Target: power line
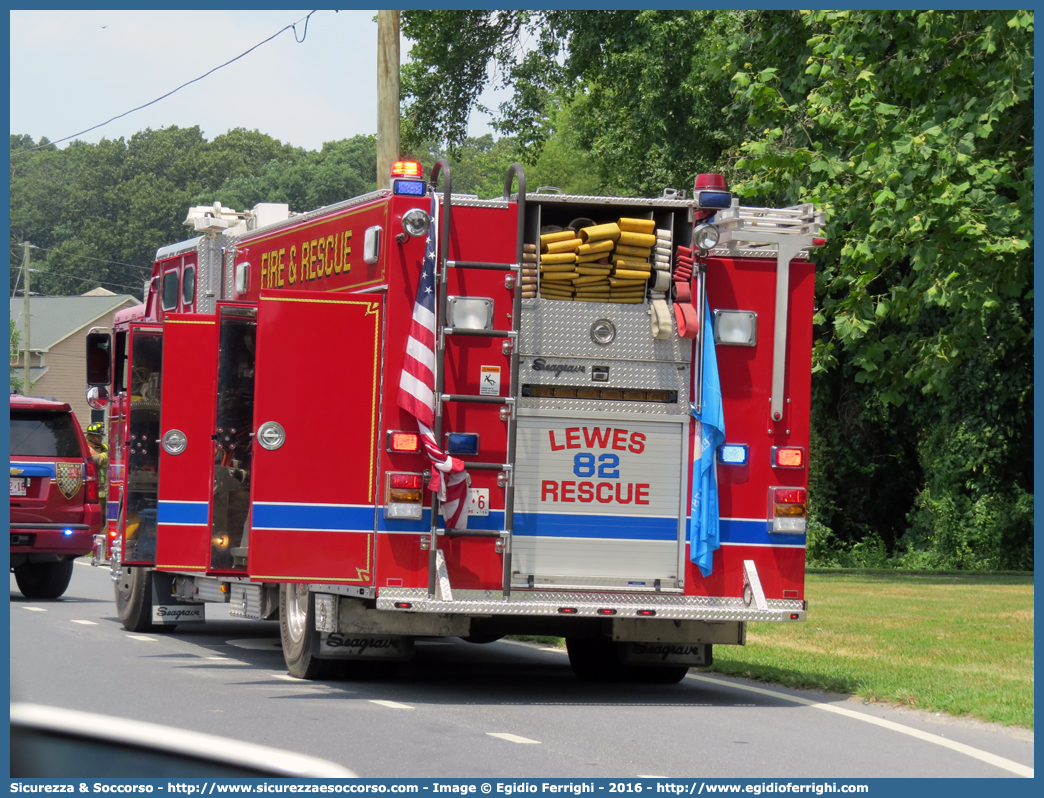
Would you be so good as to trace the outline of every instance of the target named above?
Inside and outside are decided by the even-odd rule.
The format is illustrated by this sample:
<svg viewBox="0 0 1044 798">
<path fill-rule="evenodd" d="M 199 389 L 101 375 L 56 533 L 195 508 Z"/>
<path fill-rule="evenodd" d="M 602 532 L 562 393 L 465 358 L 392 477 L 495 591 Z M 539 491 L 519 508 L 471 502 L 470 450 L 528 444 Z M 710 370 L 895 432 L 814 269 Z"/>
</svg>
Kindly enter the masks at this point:
<svg viewBox="0 0 1044 798">
<path fill-rule="evenodd" d="M 67 274 L 50 273 L 47 275 L 59 279 L 68 279 L 101 285 L 105 285 L 118 287 L 130 290 L 142 290 L 144 283 L 138 286 L 133 286 L 116 283 L 111 281 L 99 280 L 95 278 L 84 278 L 73 275 Z"/>
<path fill-rule="evenodd" d="M 260 47 L 276 38 L 284 32 L 293 29 L 295 41 L 300 44 L 304 42 L 307 36 L 307 29 L 310 18 L 318 10 L 313 10 L 302 20 L 287 26 L 271 36 L 237 56 L 202 75 L 181 85 L 169 92 L 156 99 L 118 115 L 104 122 L 64 138 L 16 151 L 11 153 L 11 157 L 24 153 L 44 148 L 75 138 L 102 127 L 112 122 L 157 103 L 186 87 L 207 77 L 217 71 L 239 60 Z M 296 31 L 296 25 L 304 21 L 304 31 L 301 38 L 297 40 Z"/>
<path fill-rule="evenodd" d="M 32 247 L 43 252 L 55 252 L 69 258 L 91 260 L 108 264 L 126 266 L 143 270 L 151 274 L 152 267 L 135 264 L 114 261 L 76 254 L 69 253 L 61 250 L 38 247 Z"/>
</svg>

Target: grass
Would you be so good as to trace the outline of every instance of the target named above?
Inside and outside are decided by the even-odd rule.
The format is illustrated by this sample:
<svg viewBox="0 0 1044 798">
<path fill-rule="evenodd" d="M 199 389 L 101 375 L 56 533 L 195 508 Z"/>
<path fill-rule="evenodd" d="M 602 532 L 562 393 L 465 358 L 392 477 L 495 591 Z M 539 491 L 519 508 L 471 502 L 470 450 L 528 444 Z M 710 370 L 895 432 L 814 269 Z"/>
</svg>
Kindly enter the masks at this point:
<svg viewBox="0 0 1044 798">
<path fill-rule="evenodd" d="M 856 694 L 871 702 L 881 701 L 1032 729 L 1034 725 L 1033 576 L 969 575 L 915 575 L 893 572 L 806 575 L 806 596 L 810 604 L 807 623 L 749 623 L 746 646 L 715 646 L 712 671 L 795 687 Z M 562 637 L 518 637 L 548 645 L 563 645 Z"/>
<path fill-rule="evenodd" d="M 715 646 L 713 671 L 803 688 L 819 688 L 858 695 L 869 701 L 883 701 L 1029 728 L 1034 726 L 1033 577 L 989 576 L 913 576 L 902 574 L 827 575 L 820 573 L 806 576 L 806 597 L 810 604 L 806 624 L 749 624 L 746 647 Z"/>
</svg>

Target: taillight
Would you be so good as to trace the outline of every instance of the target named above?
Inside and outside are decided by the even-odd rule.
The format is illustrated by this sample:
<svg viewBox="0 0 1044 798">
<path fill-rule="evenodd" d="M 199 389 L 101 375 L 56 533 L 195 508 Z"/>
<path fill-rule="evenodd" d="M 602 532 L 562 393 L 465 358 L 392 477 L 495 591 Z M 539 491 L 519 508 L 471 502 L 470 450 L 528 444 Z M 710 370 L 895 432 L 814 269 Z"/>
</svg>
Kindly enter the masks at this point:
<svg viewBox="0 0 1044 798">
<path fill-rule="evenodd" d="M 772 447 L 771 454 L 771 463 L 773 467 L 792 468 L 803 468 L 805 464 L 805 452 L 803 448 L 799 447 L 777 447 Z"/>
<path fill-rule="evenodd" d="M 807 492 L 805 488 L 789 487 L 773 487 L 769 489 L 768 502 L 768 531 L 776 533 L 805 533 L 807 526 Z"/>
<path fill-rule="evenodd" d="M 390 519 L 420 519 L 423 513 L 424 493 L 424 475 L 419 473 L 396 473 L 388 472 L 386 476 L 385 502 L 384 517 Z"/>
<path fill-rule="evenodd" d="M 414 432 L 392 431 L 388 431 L 386 437 L 386 451 L 391 452 L 419 452 L 421 447 L 421 442 L 419 434 Z"/>
<path fill-rule="evenodd" d="M 85 503 L 99 503 L 99 493 L 97 465 L 93 459 L 85 459 Z"/>
</svg>

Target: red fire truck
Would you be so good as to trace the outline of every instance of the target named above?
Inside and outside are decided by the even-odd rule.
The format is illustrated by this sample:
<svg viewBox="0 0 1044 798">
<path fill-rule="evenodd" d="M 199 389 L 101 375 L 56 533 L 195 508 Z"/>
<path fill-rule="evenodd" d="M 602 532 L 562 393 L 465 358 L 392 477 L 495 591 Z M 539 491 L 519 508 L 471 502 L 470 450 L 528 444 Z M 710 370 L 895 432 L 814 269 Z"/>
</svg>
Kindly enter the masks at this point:
<svg viewBox="0 0 1044 798">
<path fill-rule="evenodd" d="M 808 205 L 779 209 L 741 206 L 718 175 L 700 175 L 692 193 L 668 189 L 660 199 L 575 196 L 544 190 L 527 195 L 522 167 L 510 167 L 502 200 L 452 194 L 450 165 L 440 160 L 426 178 L 414 162 L 397 163 L 391 187 L 302 214 L 271 203 L 241 214 L 217 204 L 190 209 L 187 222 L 197 237 L 159 250 L 142 304 L 88 335 L 88 380 L 96 404 L 107 407 L 110 453 L 108 528 L 96 541 L 96 562 L 109 561 L 120 620 L 131 631 L 203 620 L 206 603 L 227 603 L 233 617 L 279 620 L 287 669 L 300 678 L 328 678 L 359 660 L 408 660 L 416 638 L 455 636 L 480 644 L 513 634 L 562 635 L 578 678 L 676 682 L 692 667 L 710 663 L 713 645 L 743 645 L 747 621 L 802 621 L 814 275 L 806 251 L 820 244 L 821 217 Z"/>
</svg>

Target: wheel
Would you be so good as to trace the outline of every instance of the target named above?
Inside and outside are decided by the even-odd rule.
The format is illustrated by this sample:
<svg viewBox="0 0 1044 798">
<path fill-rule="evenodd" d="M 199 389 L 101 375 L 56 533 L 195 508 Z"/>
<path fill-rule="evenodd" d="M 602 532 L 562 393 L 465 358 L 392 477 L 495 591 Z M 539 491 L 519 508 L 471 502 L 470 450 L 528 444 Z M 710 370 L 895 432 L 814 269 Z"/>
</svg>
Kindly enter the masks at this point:
<svg viewBox="0 0 1044 798">
<path fill-rule="evenodd" d="M 279 622 L 284 658 L 289 674 L 297 678 L 312 680 L 333 678 L 338 671 L 338 661 L 320 659 L 312 654 L 315 632 L 314 609 L 314 598 L 306 585 L 284 583 L 280 585 L 280 607 Z"/>
<path fill-rule="evenodd" d="M 631 678 L 634 682 L 648 684 L 675 684 L 680 682 L 689 671 L 689 667 L 681 664 L 676 666 L 631 666 Z"/>
<path fill-rule="evenodd" d="M 115 586 L 115 596 L 118 616 L 121 623 L 126 630 L 134 632 L 148 632 L 167 633 L 173 631 L 176 625 L 172 624 L 153 625 L 152 620 L 152 588 L 153 570 L 148 568 L 124 566 L 121 577 Z"/>
<path fill-rule="evenodd" d="M 565 639 L 570 663 L 575 674 L 580 681 L 606 682 L 625 681 L 628 677 L 628 669 L 620 662 L 614 641 L 603 638 L 579 638 L 571 637 Z"/>
<path fill-rule="evenodd" d="M 73 559 L 65 559 L 55 562 L 44 562 L 26 563 L 15 569 L 16 582 L 20 591 L 26 598 L 35 599 L 55 599 L 64 594 L 71 580 L 74 564 Z"/>
</svg>

